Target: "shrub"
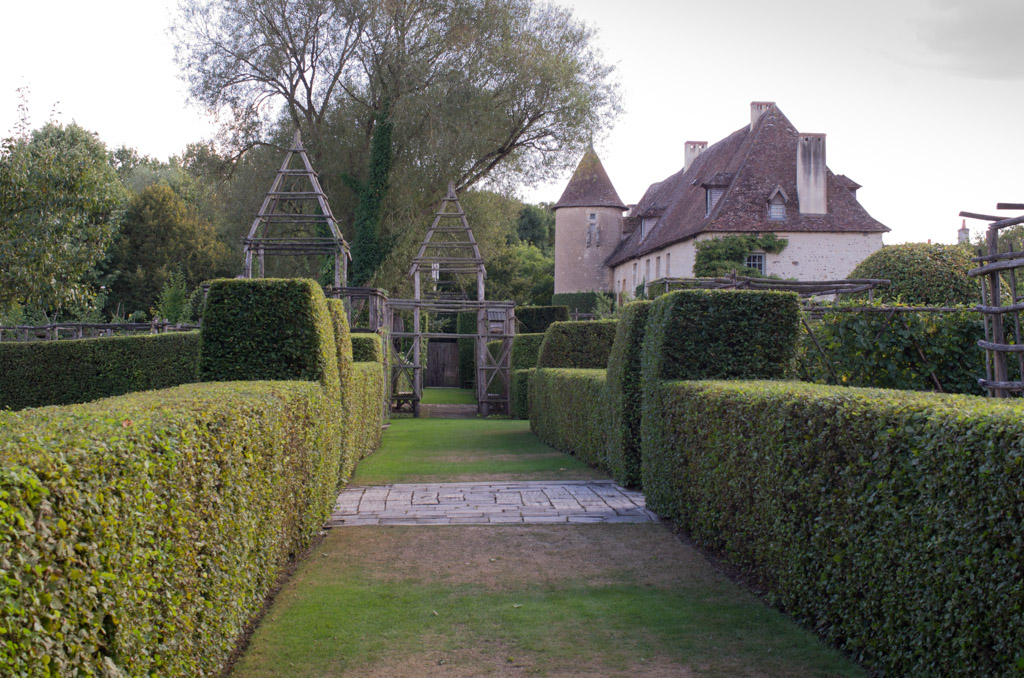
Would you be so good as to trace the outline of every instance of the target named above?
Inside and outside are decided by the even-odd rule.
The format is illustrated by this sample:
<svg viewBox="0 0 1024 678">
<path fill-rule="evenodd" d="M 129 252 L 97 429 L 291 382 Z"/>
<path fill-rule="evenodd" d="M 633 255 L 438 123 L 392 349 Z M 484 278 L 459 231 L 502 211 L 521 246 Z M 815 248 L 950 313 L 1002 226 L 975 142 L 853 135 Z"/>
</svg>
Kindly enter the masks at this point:
<svg viewBox="0 0 1024 678">
<path fill-rule="evenodd" d="M 653 383 L 658 379 L 722 379 L 781 378 L 793 368 L 799 324 L 799 308 L 796 293 L 731 290 L 687 290 L 668 293 L 658 298 L 651 308 L 643 347 L 645 382 Z"/>
<path fill-rule="evenodd" d="M 463 388 L 471 388 L 475 387 L 476 369 L 475 338 L 458 338 L 459 352 L 459 367 L 460 383 Z M 477 312 L 460 312 L 457 316 L 457 334 L 477 334 Z"/>
<path fill-rule="evenodd" d="M 530 382 L 534 369 L 519 369 L 512 371 L 511 380 L 511 393 L 510 416 L 514 419 L 529 419 L 529 410 L 528 405 Z"/>
<path fill-rule="evenodd" d="M 605 452 L 606 442 L 605 381 L 605 369 L 535 369 L 529 379 L 529 412 L 532 431 L 543 441 L 554 448 L 577 457 L 590 465 L 606 469 Z"/>
<path fill-rule="evenodd" d="M 254 620 L 284 566 L 317 535 L 335 500 L 341 447 L 336 402 L 318 384 L 293 381 L 197 384 L 124 396 L 83 405 L 0 414 L 0 527 L 1 579 L 0 675 L 218 675 L 247 624 Z"/>
<path fill-rule="evenodd" d="M 607 459 L 609 469 L 613 477 L 623 486 L 638 486 L 640 482 L 641 454 L 640 426 L 642 393 L 641 380 L 641 363 L 643 342 L 651 301 L 637 301 L 627 305 L 622 312 L 608 362 L 607 385 L 608 421 Z"/>
<path fill-rule="evenodd" d="M 165 334 L 38 342 L 0 342 L 0 408 L 20 409 L 30 407 L 78 403 L 138 391 L 164 388 L 197 381 L 199 332 L 182 332 Z"/>
<path fill-rule="evenodd" d="M 538 367 L 579 368 L 590 369 L 607 367 L 608 359 L 615 336 L 617 320 L 600 320 L 598 321 L 574 321 L 553 323 L 549 328 L 541 345 L 537 363 Z"/>
<path fill-rule="evenodd" d="M 321 288 L 312 279 L 213 280 L 208 295 L 201 332 L 200 377 L 202 381 L 263 380 L 291 379 L 322 381 L 329 392 L 338 393 L 339 373 L 330 314 Z"/>
<path fill-rule="evenodd" d="M 544 333 L 553 322 L 569 320 L 569 310 L 567 306 L 521 306 L 515 308 L 515 315 L 517 322 L 517 332 L 523 334 Z"/>
<path fill-rule="evenodd" d="M 661 411 L 652 418 L 644 409 L 643 484 L 649 507 L 674 520 L 699 543 L 720 551 L 729 561 L 755 572 L 775 601 L 883 675 L 1011 676 L 1024 664 L 1024 538 L 1021 528 L 1021 489 L 1024 485 L 1024 408 L 1017 402 L 997 402 L 981 398 L 829 387 L 783 382 L 679 382 L 653 386 Z"/>
<path fill-rule="evenodd" d="M 821 319 L 809 321 L 818 345 L 804 332 L 801 338 L 800 351 L 801 377 L 819 383 L 925 391 L 937 390 L 936 379 L 944 392 L 984 395 L 977 380 L 985 375 L 984 352 L 976 345 L 984 336 L 983 320 L 977 312 L 965 308 L 959 312 L 939 313 L 902 313 L 844 312 L 826 313 Z"/>
<path fill-rule="evenodd" d="M 570 313 L 599 313 L 611 310 L 614 300 L 612 293 L 589 291 L 591 292 L 557 293 L 552 296 L 552 306 L 566 306 Z"/>
<path fill-rule="evenodd" d="M 530 369 L 537 366 L 539 351 L 545 335 L 541 334 L 518 334 L 514 336 L 510 361 L 512 370 Z M 496 340 L 487 343 L 488 349 L 492 355 L 496 355 L 502 342 L 501 340 Z"/>
<path fill-rule="evenodd" d="M 980 284 L 966 274 L 975 266 L 971 261 L 973 253 L 969 246 L 922 243 L 907 243 L 886 246 L 871 254 L 856 267 L 849 277 L 858 278 L 888 279 L 892 282 L 889 286 L 877 289 L 874 293 L 876 300 L 900 302 L 913 305 L 974 305 L 980 302 Z"/>
<path fill-rule="evenodd" d="M 351 336 L 354 362 L 375 362 L 383 364 L 384 360 L 383 347 L 383 343 L 381 337 L 374 333 L 353 333 Z"/>
</svg>

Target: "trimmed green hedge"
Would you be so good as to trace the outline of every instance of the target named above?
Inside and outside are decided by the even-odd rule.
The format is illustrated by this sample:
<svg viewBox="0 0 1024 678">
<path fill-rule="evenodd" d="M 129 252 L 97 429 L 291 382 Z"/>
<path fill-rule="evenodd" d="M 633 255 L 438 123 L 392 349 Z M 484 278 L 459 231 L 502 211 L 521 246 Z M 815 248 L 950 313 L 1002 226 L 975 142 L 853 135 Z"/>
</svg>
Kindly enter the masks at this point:
<svg viewBox="0 0 1024 678">
<path fill-rule="evenodd" d="M 197 381 L 197 370 L 200 338 L 198 331 L 164 334 L 37 342 L 0 342 L 0 409 L 9 408 L 15 410 L 31 407 L 79 403 L 136 391 L 165 388 Z"/>
<path fill-rule="evenodd" d="M 756 573 L 777 603 L 883 675 L 1016 676 L 1024 667 L 1024 532 L 1021 528 L 1024 499 L 1024 405 L 972 397 L 830 387 L 784 382 L 675 382 L 651 388 L 659 416 L 644 415 L 643 483 L 649 508 L 676 521 L 698 542 L 720 551 L 727 559 Z"/>
<path fill-rule="evenodd" d="M 792 372 L 795 358 L 800 316 L 797 294 L 790 292 L 727 290 L 688 290 L 669 293 L 658 298 L 651 307 L 644 346 L 644 370 L 651 369 L 651 376 L 644 375 L 645 382 L 654 379 L 768 379 L 781 378 Z"/>
<path fill-rule="evenodd" d="M 848 277 L 858 278 L 889 279 L 891 284 L 874 290 L 874 299 L 881 301 L 920 305 L 942 306 L 955 304 L 972 305 L 980 303 L 981 299 L 978 281 L 969 277 L 968 272 L 977 265 L 971 260 L 975 253 L 971 245 L 950 245 L 935 243 L 904 243 L 885 246 L 874 252 L 858 264 Z"/>
<path fill-rule="evenodd" d="M 529 379 L 529 412 L 532 431 L 544 442 L 559 450 L 573 455 L 593 466 L 607 469 L 605 457 L 606 440 L 605 393 L 606 369 L 552 369 L 535 369 Z"/>
<path fill-rule="evenodd" d="M 614 296 L 610 293 L 590 291 L 592 292 L 561 293 L 553 294 L 551 304 L 555 306 L 566 306 L 570 312 L 587 313 L 595 313 L 605 308 L 610 309 L 614 301 Z"/>
<path fill-rule="evenodd" d="M 346 414 L 348 423 L 355 430 L 352 460 L 353 464 L 376 450 L 380 444 L 385 415 L 386 378 L 384 364 L 377 362 L 354 362 L 351 390 L 351 397 L 347 399 L 350 409 Z M 346 480 L 351 476 L 345 475 Z"/>
<path fill-rule="evenodd" d="M 474 388 L 475 384 L 476 370 L 475 339 L 471 338 L 458 338 L 459 352 L 459 378 L 462 388 Z M 477 312 L 460 312 L 457 316 L 457 334 L 477 334 Z"/>
<path fill-rule="evenodd" d="M 541 346 L 537 362 L 538 367 L 594 369 L 607 367 L 608 359 L 616 334 L 617 320 L 599 320 L 597 321 L 573 321 L 553 323 L 547 331 Z"/>
<path fill-rule="evenodd" d="M 319 532 L 336 497 L 341 449 L 337 401 L 315 383 L 294 381 L 199 384 L 133 394 L 87 404 L 0 413 L 0 675 L 150 675 L 173 676 L 219 675 L 246 625 L 253 621 L 283 568 Z"/>
<path fill-rule="evenodd" d="M 517 322 L 517 333 L 526 334 L 543 334 L 553 322 L 569 320 L 569 310 L 567 306 L 521 306 L 515 308 L 515 315 Z"/>
<path fill-rule="evenodd" d="M 384 360 L 383 343 L 380 335 L 373 333 L 352 333 L 351 337 L 353 356 L 353 362 L 374 362 L 383 364 Z"/>
<path fill-rule="evenodd" d="M 339 393 L 339 375 L 331 318 L 322 289 L 312 279 L 236 279 L 212 281 L 207 298 L 202 326 L 199 368 L 201 381 L 261 380 L 290 379 L 322 381 L 330 393 Z"/>
<path fill-rule="evenodd" d="M 516 334 L 513 340 L 510 363 L 512 370 L 530 369 L 536 367 L 541 346 L 544 339 L 545 334 Z M 488 350 L 495 356 L 503 340 L 495 340 L 487 343 Z"/>
<path fill-rule="evenodd" d="M 522 420 L 529 419 L 529 410 L 528 406 L 529 398 L 529 388 L 530 380 L 534 370 L 532 369 L 521 369 L 512 371 L 510 392 L 511 390 L 511 409 L 510 416 L 514 419 L 518 419 Z"/>
<path fill-rule="evenodd" d="M 646 325 L 651 305 L 650 301 L 636 301 L 625 306 L 618 324 L 616 336 L 609 358 L 607 375 L 608 433 L 607 459 L 610 472 L 617 482 L 626 487 L 639 486 L 641 466 L 641 438 L 640 433 L 642 392 L 641 377 L 642 350 Z"/>
</svg>

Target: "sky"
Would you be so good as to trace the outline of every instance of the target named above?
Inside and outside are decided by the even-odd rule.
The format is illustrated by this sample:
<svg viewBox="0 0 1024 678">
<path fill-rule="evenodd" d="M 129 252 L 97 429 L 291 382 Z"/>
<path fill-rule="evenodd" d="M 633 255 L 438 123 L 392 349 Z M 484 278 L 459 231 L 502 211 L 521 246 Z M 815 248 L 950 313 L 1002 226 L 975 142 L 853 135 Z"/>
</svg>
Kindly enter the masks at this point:
<svg viewBox="0 0 1024 678">
<path fill-rule="evenodd" d="M 624 202 L 638 202 L 647 186 L 681 169 L 685 140 L 717 141 L 749 123 L 750 101 L 774 101 L 800 132 L 826 133 L 828 167 L 863 184 L 857 196 L 871 215 L 892 229 L 885 242 L 955 242 L 962 210 L 993 214 L 996 202 L 1024 202 L 1024 125 L 1024 54 L 1015 43 L 1024 20 L 1022 0 L 759 0 L 556 0 L 593 28 L 605 59 L 615 65 L 625 109 L 608 133 L 594 141 L 608 173 Z M 188 103 L 168 31 L 176 0 L 54 0 L 47 3 L 15 3 L 3 10 L 8 29 L 0 45 L 0 135 L 6 136 L 18 119 L 18 88 L 26 86 L 31 123 L 37 127 L 52 117 L 94 130 L 111 149 L 124 144 L 161 159 L 180 153 L 188 143 L 212 136 L 216 125 L 202 110 Z M 522 190 L 529 201 L 556 201 L 569 175 L 554 183 Z M 973 232 L 983 232 L 984 223 L 967 221 Z"/>
</svg>

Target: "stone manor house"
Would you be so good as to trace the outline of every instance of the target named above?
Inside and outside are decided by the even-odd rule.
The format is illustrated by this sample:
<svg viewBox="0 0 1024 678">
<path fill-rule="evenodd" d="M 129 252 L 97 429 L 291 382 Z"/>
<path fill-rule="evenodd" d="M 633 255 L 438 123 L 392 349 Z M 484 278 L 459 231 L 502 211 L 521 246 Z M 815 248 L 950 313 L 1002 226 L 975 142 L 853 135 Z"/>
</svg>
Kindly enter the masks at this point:
<svg viewBox="0 0 1024 678">
<path fill-rule="evenodd" d="M 624 205 L 593 148 L 585 154 L 556 205 L 555 293 L 594 291 L 614 292 L 622 298 L 630 298 L 637 286 L 667 277 L 692 277 L 697 241 L 733 234 L 775 234 L 788 240 L 788 245 L 779 255 L 754 251 L 747 259 L 747 266 L 784 278 L 802 280 L 832 280 L 845 278 L 861 260 L 882 246 L 882 235 L 891 230 L 870 216 L 855 195 L 860 185 L 843 175 L 835 175 L 825 164 L 825 134 L 799 133 L 773 102 L 752 102 L 750 123 L 710 147 L 705 141 L 686 141 L 684 165 L 676 174 L 650 186 L 637 205 Z"/>
</svg>

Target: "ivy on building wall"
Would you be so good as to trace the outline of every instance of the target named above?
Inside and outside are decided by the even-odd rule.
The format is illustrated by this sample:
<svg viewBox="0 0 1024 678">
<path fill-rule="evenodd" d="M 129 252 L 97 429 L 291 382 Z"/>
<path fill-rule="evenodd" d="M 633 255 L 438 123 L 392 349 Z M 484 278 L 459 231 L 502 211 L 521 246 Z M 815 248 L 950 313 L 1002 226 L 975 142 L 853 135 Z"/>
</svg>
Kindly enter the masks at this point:
<svg viewBox="0 0 1024 678">
<path fill-rule="evenodd" d="M 763 275 L 760 271 L 747 267 L 747 257 L 756 251 L 762 251 L 768 254 L 780 254 L 786 247 L 789 241 L 772 233 L 761 235 L 730 235 L 697 242 L 694 269 L 694 276 L 699 277 L 720 277 L 736 271 L 748 276 L 759 277 Z"/>
</svg>

